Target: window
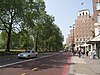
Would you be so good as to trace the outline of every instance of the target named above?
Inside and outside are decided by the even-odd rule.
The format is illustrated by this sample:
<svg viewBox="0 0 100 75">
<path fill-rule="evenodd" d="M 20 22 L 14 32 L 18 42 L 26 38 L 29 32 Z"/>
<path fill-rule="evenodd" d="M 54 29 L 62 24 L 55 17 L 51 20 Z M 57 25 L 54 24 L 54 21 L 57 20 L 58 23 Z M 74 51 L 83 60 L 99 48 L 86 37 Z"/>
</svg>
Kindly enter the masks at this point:
<svg viewBox="0 0 100 75">
<path fill-rule="evenodd" d="M 93 30 L 91 26 L 90 29 L 91 32 Z"/>
<path fill-rule="evenodd" d="M 98 15 L 97 18 L 97 22 L 100 23 L 100 15 Z"/>
<path fill-rule="evenodd" d="M 84 40 L 85 42 L 85 37 Z"/>
<path fill-rule="evenodd" d="M 88 17 L 91 18 L 91 16 Z"/>
<path fill-rule="evenodd" d="M 86 14 L 87 16 L 87 11 Z"/>
<path fill-rule="evenodd" d="M 100 10 L 100 2 L 97 2 L 96 5 L 96 10 Z"/>
<path fill-rule="evenodd" d="M 94 21 L 94 18 L 92 18 L 92 21 Z"/>
<path fill-rule="evenodd" d="M 99 31 L 99 35 L 100 33 L 100 28 L 98 29 Z"/>
<path fill-rule="evenodd" d="M 78 35 L 77 36 L 78 38 Z"/>
<path fill-rule="evenodd" d="M 84 13 L 83 11 L 83 15 L 84 17 Z"/>
<path fill-rule="evenodd" d="M 82 39 L 79 40 L 82 41 Z"/>
</svg>

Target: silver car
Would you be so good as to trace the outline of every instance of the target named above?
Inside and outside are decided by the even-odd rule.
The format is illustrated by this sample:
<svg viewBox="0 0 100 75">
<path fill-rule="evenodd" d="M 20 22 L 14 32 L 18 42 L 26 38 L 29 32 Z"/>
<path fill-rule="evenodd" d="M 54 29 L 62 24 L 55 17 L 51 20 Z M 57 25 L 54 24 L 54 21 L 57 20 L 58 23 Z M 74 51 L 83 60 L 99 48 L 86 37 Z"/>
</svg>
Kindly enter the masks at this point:
<svg viewBox="0 0 100 75">
<path fill-rule="evenodd" d="M 38 57 L 38 53 L 34 51 L 30 50 L 26 51 L 22 53 L 19 53 L 18 56 L 20 58 L 27 58 Z"/>
</svg>

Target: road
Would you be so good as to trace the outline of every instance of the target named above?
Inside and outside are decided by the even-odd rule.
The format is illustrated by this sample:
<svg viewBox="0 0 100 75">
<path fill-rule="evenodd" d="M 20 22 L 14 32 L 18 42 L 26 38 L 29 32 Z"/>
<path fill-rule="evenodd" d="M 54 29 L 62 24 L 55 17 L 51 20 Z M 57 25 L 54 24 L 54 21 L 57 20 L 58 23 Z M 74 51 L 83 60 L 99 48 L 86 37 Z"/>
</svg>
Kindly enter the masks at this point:
<svg viewBox="0 0 100 75">
<path fill-rule="evenodd" d="M 16 56 L 18 55 L 7 55 L 5 56 L 0 56 L 0 66 L 13 63 L 18 62 L 24 61 L 28 59 L 20 59 Z M 39 53 L 39 57 L 46 56 L 52 54 L 52 52 L 48 53 Z M 34 57 L 33 59 L 35 59 Z"/>
<path fill-rule="evenodd" d="M 50 55 L 39 57 L 40 58 L 30 59 L 26 61 L 27 60 L 24 61 L 23 59 L 24 62 L 19 63 L 5 67 L 1 67 L 0 70 L 0 75 L 67 75 L 69 64 L 70 66 L 70 53 L 55 53 Z"/>
</svg>

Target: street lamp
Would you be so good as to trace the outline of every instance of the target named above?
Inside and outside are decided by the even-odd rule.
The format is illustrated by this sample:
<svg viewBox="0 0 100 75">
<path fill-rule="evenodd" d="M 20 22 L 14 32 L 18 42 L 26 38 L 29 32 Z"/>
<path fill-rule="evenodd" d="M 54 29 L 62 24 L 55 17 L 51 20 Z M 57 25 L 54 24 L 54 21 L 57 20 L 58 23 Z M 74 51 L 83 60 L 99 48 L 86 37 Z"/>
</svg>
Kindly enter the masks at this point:
<svg viewBox="0 0 100 75">
<path fill-rule="evenodd" d="M 74 32 L 75 24 L 72 24 L 74 25 L 69 27 L 72 28 L 72 32 L 73 30 L 72 35 L 73 36 L 72 43 L 72 51 L 73 55 L 75 55 L 74 48 L 75 47 L 74 40 Z"/>
</svg>

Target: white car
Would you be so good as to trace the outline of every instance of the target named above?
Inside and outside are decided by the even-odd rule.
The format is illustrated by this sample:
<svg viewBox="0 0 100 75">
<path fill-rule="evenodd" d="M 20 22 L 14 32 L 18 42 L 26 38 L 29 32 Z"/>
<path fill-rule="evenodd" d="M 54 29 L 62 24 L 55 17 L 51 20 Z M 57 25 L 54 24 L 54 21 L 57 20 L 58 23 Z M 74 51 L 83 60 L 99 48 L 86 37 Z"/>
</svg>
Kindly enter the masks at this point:
<svg viewBox="0 0 100 75">
<path fill-rule="evenodd" d="M 38 53 L 34 51 L 30 50 L 26 51 L 22 53 L 19 53 L 18 56 L 20 58 L 27 58 L 38 57 Z"/>
</svg>

